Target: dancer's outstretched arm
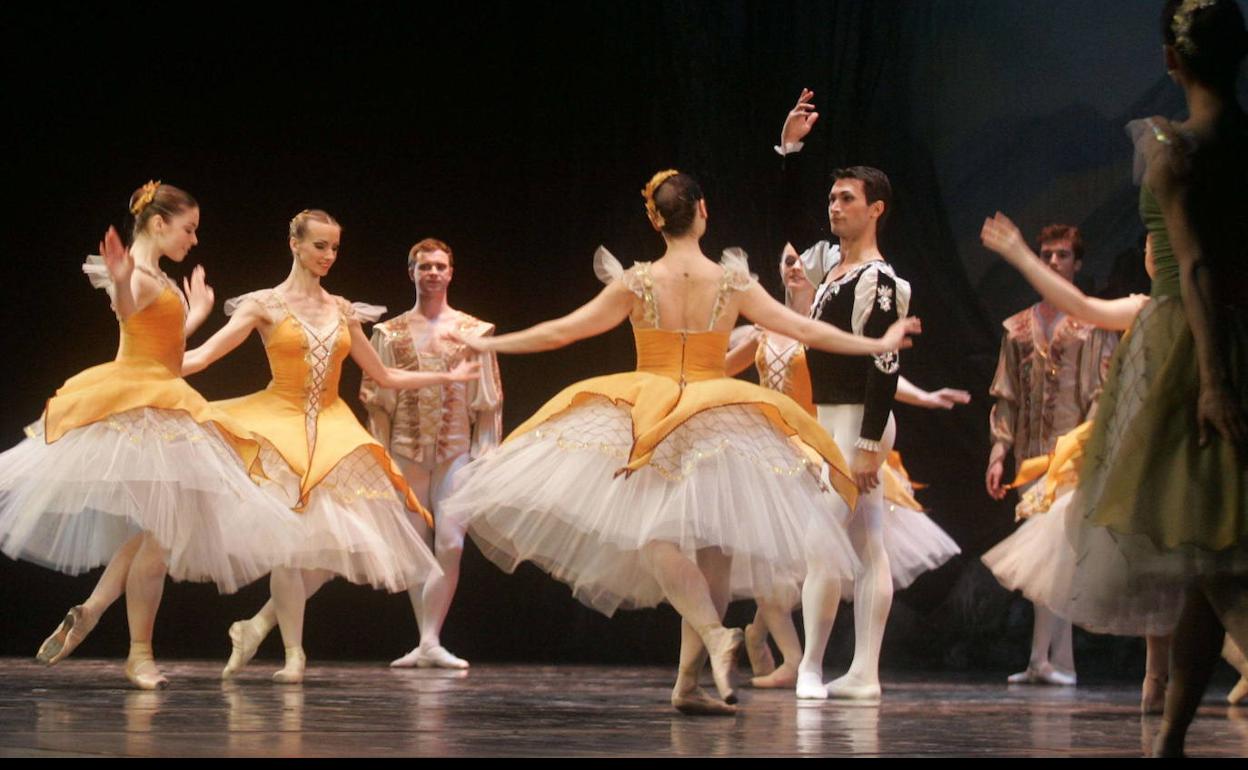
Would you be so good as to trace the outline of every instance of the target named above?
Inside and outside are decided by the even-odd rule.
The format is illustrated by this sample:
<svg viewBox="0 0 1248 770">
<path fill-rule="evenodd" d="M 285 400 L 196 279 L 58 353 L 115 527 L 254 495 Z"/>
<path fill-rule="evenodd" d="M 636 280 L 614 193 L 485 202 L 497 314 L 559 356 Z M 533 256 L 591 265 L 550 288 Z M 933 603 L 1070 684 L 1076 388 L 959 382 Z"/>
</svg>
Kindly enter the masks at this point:
<svg viewBox="0 0 1248 770">
<path fill-rule="evenodd" d="M 359 321 L 352 318 L 348 323 L 352 344 L 350 352 L 351 356 L 364 372 L 383 388 L 402 389 L 411 389 L 476 380 L 480 375 L 480 363 L 464 361 L 448 372 L 410 371 L 385 366 L 365 334 Z"/>
<path fill-rule="evenodd" d="M 447 337 L 464 344 L 475 351 L 518 354 L 546 351 L 564 347 L 574 342 L 604 333 L 617 326 L 628 318 L 633 306 L 635 295 L 619 281 L 614 281 L 603 289 L 595 298 L 568 315 L 538 324 L 524 330 L 496 336 L 470 337 L 448 332 Z"/>
<path fill-rule="evenodd" d="M 936 391 L 927 391 L 920 388 L 904 377 L 899 377 L 895 400 L 904 403 L 930 409 L 953 409 L 956 405 L 969 403 L 971 399 L 969 392 L 960 389 L 942 388 Z"/>
<path fill-rule="evenodd" d="M 909 336 L 921 333 L 921 324 L 917 316 L 900 319 L 891 325 L 882 337 L 876 338 L 857 336 L 825 323 L 801 316 L 774 299 L 759 284 L 755 283 L 741 294 L 740 313 L 762 327 L 786 335 L 813 348 L 844 355 L 880 355 L 901 349 L 912 347 L 913 343 Z"/>
<path fill-rule="evenodd" d="M 999 211 L 995 216 L 985 220 L 981 233 L 981 240 L 986 247 L 1002 256 L 1011 266 L 1015 267 L 1046 301 L 1069 315 L 1101 328 L 1119 331 L 1127 329 L 1134 320 L 1148 298 L 1142 294 L 1120 299 L 1108 300 L 1087 296 L 1072 283 L 1065 280 L 1049 269 L 1027 244 L 1016 225 Z"/>
<path fill-rule="evenodd" d="M 201 345 L 194 349 L 186 352 L 183 357 L 182 376 L 187 376 L 203 370 L 238 347 L 264 320 L 264 312 L 256 301 L 249 300 L 241 304 L 226 324 Z"/>
</svg>

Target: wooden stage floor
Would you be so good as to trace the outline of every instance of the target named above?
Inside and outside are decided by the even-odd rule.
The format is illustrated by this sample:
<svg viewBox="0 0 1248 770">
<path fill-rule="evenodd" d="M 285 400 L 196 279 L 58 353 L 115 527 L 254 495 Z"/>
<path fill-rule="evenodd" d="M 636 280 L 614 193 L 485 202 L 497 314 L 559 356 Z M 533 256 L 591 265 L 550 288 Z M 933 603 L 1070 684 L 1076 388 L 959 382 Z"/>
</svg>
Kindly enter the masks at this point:
<svg viewBox="0 0 1248 770">
<path fill-rule="evenodd" d="M 163 662 L 172 686 L 158 693 L 129 690 L 117 660 L 72 659 L 50 670 L 23 659 L 0 659 L 0 756 L 451 756 L 474 755 L 664 756 L 669 755 L 769 756 L 806 755 L 1139 756 L 1158 720 L 1138 715 L 1138 689 L 1130 684 L 1085 686 L 1075 689 L 1010 686 L 998 681 L 945 675 L 890 677 L 883 703 L 797 702 L 790 692 L 743 690 L 742 714 L 726 718 L 680 716 L 667 705 L 672 670 L 649 667 L 477 665 L 466 675 L 414 670 L 395 671 L 376 664 L 317 664 L 302 686 L 276 686 L 267 679 L 276 663 L 258 660 L 236 682 L 219 681 L 220 661 Z M 1199 756 L 1248 756 L 1248 708 L 1227 708 L 1221 687 L 1212 689 L 1189 741 L 1189 752 Z"/>
</svg>

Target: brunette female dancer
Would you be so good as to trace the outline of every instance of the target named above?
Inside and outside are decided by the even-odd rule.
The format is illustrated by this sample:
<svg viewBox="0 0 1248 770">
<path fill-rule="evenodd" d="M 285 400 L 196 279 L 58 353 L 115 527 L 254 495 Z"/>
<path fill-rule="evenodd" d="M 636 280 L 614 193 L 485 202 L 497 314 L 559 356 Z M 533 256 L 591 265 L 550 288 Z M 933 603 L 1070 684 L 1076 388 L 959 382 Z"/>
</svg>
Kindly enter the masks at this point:
<svg viewBox="0 0 1248 770">
<path fill-rule="evenodd" d="M 551 350 L 609 330 L 630 319 L 639 356 L 637 371 L 589 379 L 566 388 L 512 434 L 504 445 L 467 467 L 459 489 L 444 503 L 444 512 L 468 520 L 474 538 L 487 556 L 508 571 L 527 559 L 570 585 L 576 598 L 608 615 L 620 607 L 647 607 L 668 600 L 683 618 L 680 665 L 671 703 L 682 712 L 733 714 L 736 699 L 729 676 L 743 636 L 720 622 L 727 604 L 734 597 L 771 597 L 794 604 L 809 562 L 817 561 L 833 574 L 850 579 L 856 563 L 846 533 L 825 502 L 823 479 L 852 502 L 857 491 L 837 447 L 812 417 L 786 396 L 725 376 L 724 365 L 729 334 L 739 313 L 817 348 L 864 355 L 901 348 L 920 325 L 912 320 L 898 322 L 881 338 L 862 338 L 796 315 L 769 297 L 750 275 L 743 255 L 727 255 L 719 265 L 704 257 L 698 243 L 707 228 L 707 205 L 693 178 L 672 170 L 656 174 L 643 191 L 650 222 L 667 244 L 663 258 L 624 269 L 600 248 L 596 268 L 607 286 L 595 299 L 567 316 L 515 333 L 463 340 L 477 350 L 516 353 Z M 708 650 L 719 701 L 700 691 L 697 680 Z"/>
<path fill-rule="evenodd" d="M 179 376 L 185 341 L 210 312 L 213 296 L 200 267 L 183 286 L 185 293 L 158 268 L 162 257 L 181 263 L 196 242 L 200 211 L 193 197 L 174 186 L 151 181 L 131 195 L 132 242 L 128 250 L 111 227 L 100 246 L 103 257 L 90 257 L 84 267 L 94 286 L 107 290 L 120 325 L 121 340 L 115 361 L 86 370 L 67 381 L 49 401 L 41 420 L 28 428 L 28 439 L 0 456 L 0 548 L 11 557 L 33 561 L 72 575 L 108 563 L 89 599 L 69 610 L 63 622 L 38 650 L 37 660 L 52 666 L 65 658 L 87 637 L 106 608 L 125 592 L 131 643 L 124 673 L 137 688 L 156 689 L 168 683 L 154 663 L 151 641 L 166 574 L 178 580 L 214 581 L 222 592 L 231 592 L 259 577 L 289 555 L 288 543 L 303 529 L 296 516 L 257 487 L 247 471 L 254 468 L 259 447 L 245 428 L 211 406 Z"/>
</svg>

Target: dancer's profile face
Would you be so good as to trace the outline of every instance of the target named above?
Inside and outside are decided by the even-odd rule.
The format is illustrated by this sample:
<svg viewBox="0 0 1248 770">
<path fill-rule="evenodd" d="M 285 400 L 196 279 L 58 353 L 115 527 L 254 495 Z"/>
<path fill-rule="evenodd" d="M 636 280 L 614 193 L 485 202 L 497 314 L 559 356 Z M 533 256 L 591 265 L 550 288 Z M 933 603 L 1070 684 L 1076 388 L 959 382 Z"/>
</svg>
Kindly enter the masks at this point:
<svg viewBox="0 0 1248 770">
<path fill-rule="evenodd" d="M 1076 257 L 1072 242 L 1068 239 L 1058 239 L 1041 243 L 1040 256 L 1048 267 L 1067 281 L 1073 282 L 1075 275 L 1081 267 L 1081 261 Z"/>
<path fill-rule="evenodd" d="M 441 249 L 418 252 L 411 270 L 412 279 L 421 294 L 434 294 L 446 291 L 453 276 L 453 268 L 450 257 Z"/>
<path fill-rule="evenodd" d="M 175 262 L 182 262 L 189 252 L 197 243 L 197 232 L 200 214 L 198 207 L 189 207 L 167 219 L 159 215 L 152 217 L 147 226 L 147 232 L 156 242 L 158 249 L 162 254 Z"/>
<path fill-rule="evenodd" d="M 837 179 L 829 194 L 828 214 L 831 231 L 839 237 L 853 239 L 860 237 L 868 231 L 883 212 L 884 205 L 882 201 L 867 203 L 863 180 L 851 179 Z"/>
<path fill-rule="evenodd" d="M 341 228 L 335 224 L 313 221 L 309 221 L 303 239 L 291 239 L 290 243 L 295 259 L 308 271 L 319 277 L 325 277 L 337 258 L 339 252 Z"/>
</svg>

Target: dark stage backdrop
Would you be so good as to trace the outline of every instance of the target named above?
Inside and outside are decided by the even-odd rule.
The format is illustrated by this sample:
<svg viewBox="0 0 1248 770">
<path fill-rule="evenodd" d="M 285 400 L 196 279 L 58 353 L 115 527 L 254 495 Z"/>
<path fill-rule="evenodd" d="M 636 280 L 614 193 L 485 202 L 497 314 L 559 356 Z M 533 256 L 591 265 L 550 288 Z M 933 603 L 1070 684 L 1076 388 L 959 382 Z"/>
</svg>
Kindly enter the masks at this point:
<svg viewBox="0 0 1248 770">
<path fill-rule="evenodd" d="M 78 267 L 108 224 L 123 225 L 127 194 L 150 177 L 189 189 L 202 202 L 201 244 L 173 276 L 204 263 L 219 300 L 280 282 L 289 269 L 285 222 L 302 207 L 328 208 L 345 226 L 342 256 L 325 284 L 338 294 L 403 310 L 414 300 L 403 263 L 408 245 L 431 234 L 452 243 L 457 257 L 452 303 L 509 331 L 570 310 L 597 290 L 590 257 L 601 242 L 626 261 L 656 258 L 663 247 L 644 219 L 638 191 L 654 170 L 676 165 L 702 180 L 712 216 L 705 252 L 743 245 L 763 278 L 776 288 L 775 144 L 782 119 L 803 85 L 815 89 L 822 118 L 802 160 L 809 173 L 801 195 L 819 212 L 830 168 L 857 162 L 883 167 L 898 192 L 883 250 L 914 286 L 914 308 L 927 332 L 905 360 L 905 374 L 924 387 L 958 386 L 975 393 L 971 406 L 939 414 L 898 406 L 899 444 L 934 518 L 962 544 L 965 555 L 898 595 L 885 652 L 886 665 L 1005 669 L 1025 662 L 1030 610 L 994 583 L 977 556 L 1013 529 L 1011 504 L 991 504 L 983 490 L 988 398 L 1002 318 L 1035 300 L 1023 283 L 977 245 L 979 222 L 998 207 L 1012 214 L 1029 233 L 1053 219 L 1082 225 L 1089 243 L 1085 284 L 1098 286 L 1140 235 L 1123 123 L 1132 116 L 1179 111 L 1179 91 L 1163 77 L 1154 2 L 952 1 L 474 4 L 466 11 L 362 2 L 327 13 L 182 7 L 176 16 L 161 4 L 10 6 L 3 11 L 6 197 L 0 277 L 6 368 L 0 444 L 13 444 L 65 377 L 111 357 L 117 332 L 104 295 L 91 289 Z M 669 608 L 603 618 L 573 602 L 565 588 L 529 566 L 504 576 L 470 547 L 459 594 L 443 637 L 448 646 L 471 660 L 673 662 L 678 623 Z M 387 659 L 407 650 L 416 634 L 407 600 L 336 582 L 308 607 L 309 657 Z M 30 655 L 64 610 L 86 596 L 96 574 L 72 578 L 4 559 L 0 564 L 0 654 Z M 631 336 L 622 329 L 562 351 L 503 360 L 508 428 L 572 380 L 632 367 Z M 174 584 L 166 592 L 156 639 L 160 655 L 225 658 L 227 622 L 254 610 L 268 593 L 263 584 L 223 598 L 207 586 Z M 191 383 L 212 399 L 262 389 L 269 377 L 256 339 Z M 1135 644 L 1081 635 L 1079 651 L 1130 672 L 1140 658 Z M 122 656 L 125 650 L 124 611 L 108 614 L 82 654 Z M 833 667 L 845 664 L 852 639 L 847 611 L 830 652 Z M 359 372 L 349 364 L 341 391 L 355 406 Z M 192 345 L 224 322 L 218 310 Z"/>
</svg>

